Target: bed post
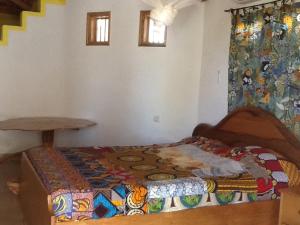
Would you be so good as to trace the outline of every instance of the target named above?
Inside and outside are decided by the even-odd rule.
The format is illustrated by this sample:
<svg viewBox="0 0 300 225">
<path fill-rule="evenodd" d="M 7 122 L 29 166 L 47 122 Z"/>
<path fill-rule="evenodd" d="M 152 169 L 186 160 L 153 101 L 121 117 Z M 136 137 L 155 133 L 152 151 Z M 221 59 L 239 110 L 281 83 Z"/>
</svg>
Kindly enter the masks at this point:
<svg viewBox="0 0 300 225">
<path fill-rule="evenodd" d="M 20 202 L 23 214 L 24 220 L 24 224 L 29 225 L 55 225 L 54 218 L 51 214 L 49 207 L 52 204 L 49 204 L 50 198 L 39 177 L 36 173 L 30 161 L 25 153 L 23 153 L 21 163 L 21 171 L 20 198 Z"/>
</svg>

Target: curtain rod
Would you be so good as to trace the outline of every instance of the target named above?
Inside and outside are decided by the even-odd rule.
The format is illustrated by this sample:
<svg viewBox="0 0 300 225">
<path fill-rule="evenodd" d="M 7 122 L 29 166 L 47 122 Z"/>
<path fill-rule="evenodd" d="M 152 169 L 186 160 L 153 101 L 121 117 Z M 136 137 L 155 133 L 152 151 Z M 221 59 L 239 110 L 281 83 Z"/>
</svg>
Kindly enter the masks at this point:
<svg viewBox="0 0 300 225">
<path fill-rule="evenodd" d="M 283 4 L 287 2 L 289 0 L 277 0 L 273 1 L 265 3 L 258 4 L 250 6 L 238 8 L 234 8 L 233 10 L 233 8 L 225 10 L 223 11 L 227 12 L 231 12 L 233 11 L 240 10 L 250 8 L 258 7 L 260 6 L 264 6 L 270 4 L 274 4 L 278 2 L 282 2 Z"/>
</svg>

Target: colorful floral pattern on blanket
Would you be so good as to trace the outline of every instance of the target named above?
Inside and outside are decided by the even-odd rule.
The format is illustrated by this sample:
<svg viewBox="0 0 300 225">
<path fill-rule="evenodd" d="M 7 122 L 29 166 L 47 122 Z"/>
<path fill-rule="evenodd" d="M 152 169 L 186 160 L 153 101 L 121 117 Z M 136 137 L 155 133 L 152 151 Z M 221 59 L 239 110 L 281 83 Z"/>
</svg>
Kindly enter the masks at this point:
<svg viewBox="0 0 300 225">
<path fill-rule="evenodd" d="M 193 137 L 174 144 L 145 146 L 120 147 L 68 148 L 63 148 L 43 150 L 30 150 L 28 155 L 52 197 L 53 205 L 53 210 L 58 221 L 62 221 L 107 218 L 115 216 L 164 212 L 210 205 L 223 205 L 265 199 L 274 199 L 279 197 L 278 190 L 291 184 L 299 184 L 300 178 L 295 173 L 296 168 L 283 159 L 279 159 L 271 151 L 257 147 L 239 147 L 231 148 L 218 141 L 200 137 Z M 208 171 L 204 177 L 196 177 L 193 172 L 196 169 L 211 168 L 207 166 L 218 168 L 219 164 L 233 175 L 229 177 L 215 176 L 210 177 Z M 190 166 L 182 162 L 176 162 L 176 156 L 165 157 L 166 149 L 176 154 L 180 153 L 182 158 L 188 157 L 191 152 L 194 157 L 209 154 L 208 158 L 199 163 L 195 162 Z M 245 165 L 241 172 L 239 165 Z"/>
<path fill-rule="evenodd" d="M 205 185 L 203 181 L 201 178 L 195 177 L 196 178 L 190 177 L 192 178 L 183 178 L 174 180 L 160 181 L 155 181 L 147 182 L 146 185 L 148 192 L 148 199 L 159 198 L 168 198 L 184 196 L 196 195 L 200 195 L 207 192 L 207 187 L 205 182 Z"/>
<path fill-rule="evenodd" d="M 231 192 L 224 192 L 222 193 L 207 193 L 203 195 L 193 195 L 176 197 L 168 198 L 157 198 L 149 199 L 148 204 L 149 211 L 147 212 L 150 214 L 165 212 L 171 212 L 176 211 L 193 208 L 203 207 L 208 206 L 221 205 L 234 204 L 250 202 L 256 201 L 257 197 L 256 193 Z"/>
<path fill-rule="evenodd" d="M 141 147 L 114 147 L 115 153 L 110 153 L 104 152 L 105 160 L 101 161 L 102 165 L 111 166 L 116 165 L 123 168 L 127 171 L 130 171 L 137 181 L 144 184 L 153 181 L 168 181 L 167 184 L 174 182 L 178 179 L 195 177 L 192 170 L 204 167 L 207 167 L 222 162 L 222 166 L 231 161 L 234 161 L 229 158 L 219 157 L 211 152 L 211 149 L 220 149 L 224 148 L 228 149 L 228 147 L 218 141 L 205 138 L 194 139 L 187 139 L 182 142 L 170 145 Z M 243 173 L 228 178 L 218 177 L 209 180 L 214 184 L 210 186 L 218 187 L 218 191 L 233 191 L 256 192 L 257 188 L 257 183 L 254 177 L 247 173 Z M 196 160 L 192 163 L 192 158 L 195 158 L 198 157 L 198 161 Z M 203 156 L 207 157 L 207 160 L 199 159 Z M 182 159 L 177 165 L 178 158 Z M 202 152 L 200 156 L 195 152 Z M 174 194 L 181 197 L 180 193 Z M 148 185 L 149 188 L 155 185 Z M 203 191 L 206 187 L 202 187 Z M 147 191 L 151 193 L 151 189 Z"/>
<path fill-rule="evenodd" d="M 35 168 L 52 198 L 52 209 L 57 221 L 61 221 L 82 220 L 92 218 L 93 209 L 93 191 L 88 183 L 63 157 L 60 153 L 51 149 L 36 149 L 28 151 L 27 155 L 32 162 Z"/>
<path fill-rule="evenodd" d="M 231 157 L 232 157 L 238 161 L 241 161 L 247 157 L 251 156 L 256 161 L 259 166 L 267 171 L 267 176 L 260 174 L 260 169 L 258 174 L 253 173 L 257 180 L 258 188 L 257 192 L 259 200 L 274 199 L 278 199 L 280 196 L 279 190 L 282 188 L 287 188 L 287 187 L 300 184 L 300 179 L 299 175 L 298 170 L 295 165 L 289 162 L 284 159 L 280 159 L 271 150 L 259 147 L 253 146 L 244 147 L 232 148 L 230 152 Z M 294 165 L 292 174 L 298 174 L 294 176 L 290 174 L 288 169 L 284 168 L 284 165 Z M 250 167 L 249 170 L 253 170 Z"/>
</svg>

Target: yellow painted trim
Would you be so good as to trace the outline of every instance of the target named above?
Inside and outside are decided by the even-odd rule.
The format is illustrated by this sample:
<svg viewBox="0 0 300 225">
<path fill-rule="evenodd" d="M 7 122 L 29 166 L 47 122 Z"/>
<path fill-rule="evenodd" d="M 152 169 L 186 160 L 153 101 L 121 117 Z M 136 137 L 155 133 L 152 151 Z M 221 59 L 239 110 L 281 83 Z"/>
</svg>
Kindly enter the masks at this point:
<svg viewBox="0 0 300 225">
<path fill-rule="evenodd" d="M 40 0 L 40 8 L 39 12 L 26 11 L 22 11 L 21 16 L 21 24 L 20 26 L 4 25 L 2 27 L 2 39 L 0 39 L 0 46 L 4 46 L 8 45 L 8 40 L 10 30 L 11 31 L 25 31 L 27 28 L 27 17 L 32 16 L 40 17 L 44 17 L 46 13 L 46 4 L 58 4 L 62 5 L 66 4 L 66 0 Z"/>
</svg>

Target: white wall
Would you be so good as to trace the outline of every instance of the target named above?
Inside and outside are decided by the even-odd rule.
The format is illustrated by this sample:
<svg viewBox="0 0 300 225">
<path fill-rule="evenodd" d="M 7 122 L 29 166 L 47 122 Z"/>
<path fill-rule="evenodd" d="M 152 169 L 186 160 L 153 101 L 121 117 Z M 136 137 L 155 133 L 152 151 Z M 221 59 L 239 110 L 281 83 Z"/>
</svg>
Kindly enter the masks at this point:
<svg viewBox="0 0 300 225">
<path fill-rule="evenodd" d="M 64 7 L 60 6 L 47 6 L 47 17 L 32 17 L 28 19 L 28 29 L 24 32 L 11 32 L 9 36 L 9 46 L 5 47 L 0 47 L 0 120 L 10 118 L 24 116 L 64 115 L 64 76 L 65 72 L 64 41 Z M 28 147 L 39 144 L 40 139 L 38 135 L 33 133 L 17 132 L 0 132 L 0 154 L 22 150 Z"/>
<path fill-rule="evenodd" d="M 0 48 L 0 65 L 1 70 L 0 79 L 0 119 L 24 116 L 44 116 L 48 115 L 81 117 L 88 118 L 97 122 L 97 127 L 77 132 L 65 132 L 58 134 L 57 143 L 61 145 L 105 145 L 142 144 L 175 141 L 191 134 L 193 127 L 197 124 L 199 111 L 199 92 L 203 38 L 202 34 L 204 19 L 203 4 L 186 9 L 180 13 L 174 24 L 168 31 L 168 43 L 166 48 L 156 48 L 138 47 L 139 11 L 149 8 L 139 0 L 72 0 L 65 6 L 47 6 L 47 16 L 40 18 L 29 18 L 27 32 L 11 32 L 9 39 L 9 46 Z M 105 11 L 112 10 L 112 33 L 111 47 L 85 47 L 86 12 L 91 11 Z M 19 132 L 0 132 L 0 153 L 18 151 L 40 143 L 38 134 Z M 155 123 L 152 118 L 158 114 L 161 123 Z"/>
<path fill-rule="evenodd" d="M 90 118 L 98 123 L 97 127 L 79 132 L 75 132 L 59 140 L 62 145 L 94 145 L 98 144 L 111 145 L 144 144 L 160 142 L 176 141 L 184 137 L 191 135 L 192 129 L 198 122 L 198 103 L 201 66 L 203 15 L 203 3 L 185 10 L 180 13 L 174 24 L 168 31 L 167 48 L 160 48 L 138 47 L 139 12 L 149 8 L 139 0 L 71 0 L 66 7 L 67 17 L 67 46 L 68 70 L 66 79 L 67 103 L 68 114 L 72 116 Z M 85 46 L 86 14 L 90 11 L 112 11 L 112 22 L 111 47 L 97 47 Z M 157 114 L 160 118 L 160 123 L 154 123 L 153 118 Z"/>
<path fill-rule="evenodd" d="M 205 5 L 205 16 L 204 39 L 201 76 L 199 100 L 200 104 L 199 113 L 200 121 L 214 124 L 216 123 L 227 114 L 227 108 L 228 70 L 228 58 L 230 38 L 230 30 L 231 26 L 230 17 L 230 13 L 225 13 L 223 10 L 229 8 L 233 5 L 231 0 L 208 0 Z"/>
</svg>

